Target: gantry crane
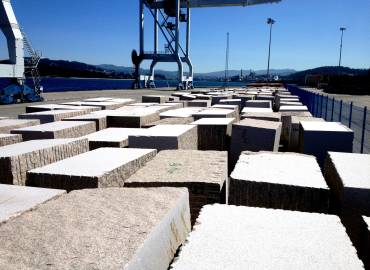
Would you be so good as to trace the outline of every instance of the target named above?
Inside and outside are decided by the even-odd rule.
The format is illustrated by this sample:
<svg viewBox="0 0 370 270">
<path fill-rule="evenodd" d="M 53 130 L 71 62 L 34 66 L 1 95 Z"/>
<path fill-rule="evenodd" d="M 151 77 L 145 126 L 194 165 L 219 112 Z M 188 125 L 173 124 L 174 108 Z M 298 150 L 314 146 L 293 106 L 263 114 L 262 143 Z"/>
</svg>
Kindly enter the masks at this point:
<svg viewBox="0 0 370 270">
<path fill-rule="evenodd" d="M 212 7 L 241 6 L 247 6 L 270 3 L 276 3 L 282 0 L 139 0 L 139 13 L 140 37 L 139 52 L 133 49 L 132 56 L 132 60 L 135 70 L 134 74 L 135 80 L 133 88 L 154 87 L 154 70 L 157 63 L 162 62 L 172 62 L 177 64 L 178 70 L 177 78 L 178 82 L 178 89 L 188 89 L 193 87 L 193 66 L 189 55 L 190 43 L 190 24 L 191 20 L 190 13 L 191 8 Z M 153 51 L 144 51 L 144 13 L 146 7 L 152 16 L 154 21 L 154 47 Z M 141 63 L 146 60 L 151 61 L 150 70 L 150 75 L 142 75 L 142 71 L 140 68 Z M 184 48 L 180 43 L 180 29 L 181 23 L 186 24 L 185 43 Z M 164 51 L 158 51 L 158 38 L 159 30 L 166 42 Z M 188 72 L 186 77 L 184 71 L 184 64 L 188 66 Z"/>
<path fill-rule="evenodd" d="M 0 104 L 8 104 L 15 103 L 18 101 L 25 102 L 23 101 L 33 102 L 43 100 L 41 96 L 42 88 L 40 84 L 40 78 L 38 74 L 37 66 L 40 60 L 40 54 L 34 51 L 27 38 L 21 30 L 18 23 L 11 4 L 10 0 L 1 0 L 0 7 L 0 28 L 6 37 L 8 50 L 9 58 L 0 62 L 0 78 L 5 78 L 10 79 L 10 83 L 4 88 L 0 90 Z M 25 75 L 27 73 L 33 78 L 34 88 L 28 87 L 25 83 Z M 26 50 L 30 56 L 28 59 L 24 57 L 25 53 L 24 50 Z"/>
</svg>

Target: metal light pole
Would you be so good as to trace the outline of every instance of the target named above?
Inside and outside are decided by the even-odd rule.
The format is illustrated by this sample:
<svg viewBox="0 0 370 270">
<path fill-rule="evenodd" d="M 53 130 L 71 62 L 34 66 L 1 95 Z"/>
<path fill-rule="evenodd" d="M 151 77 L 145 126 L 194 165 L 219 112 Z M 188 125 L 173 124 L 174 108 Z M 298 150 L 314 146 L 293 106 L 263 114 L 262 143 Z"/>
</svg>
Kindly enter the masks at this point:
<svg viewBox="0 0 370 270">
<path fill-rule="evenodd" d="M 341 33 L 340 51 L 339 62 L 338 68 L 339 72 L 339 76 L 341 73 L 341 62 L 342 54 L 343 40 L 343 36 L 344 32 L 346 29 L 345 27 L 341 27 L 340 29 Z"/>
<path fill-rule="evenodd" d="M 225 70 L 225 79 L 224 77 L 225 83 L 225 89 L 228 85 L 229 69 L 229 36 L 230 36 L 229 32 L 227 32 L 227 36 L 226 53 Z"/>
<path fill-rule="evenodd" d="M 267 80 L 269 80 L 270 74 L 269 75 L 270 71 L 270 62 L 271 46 L 272 31 L 272 27 L 275 22 L 276 21 L 271 18 L 268 18 L 267 23 L 268 24 L 270 25 L 270 31 L 269 44 L 268 59 L 267 76 Z"/>
</svg>

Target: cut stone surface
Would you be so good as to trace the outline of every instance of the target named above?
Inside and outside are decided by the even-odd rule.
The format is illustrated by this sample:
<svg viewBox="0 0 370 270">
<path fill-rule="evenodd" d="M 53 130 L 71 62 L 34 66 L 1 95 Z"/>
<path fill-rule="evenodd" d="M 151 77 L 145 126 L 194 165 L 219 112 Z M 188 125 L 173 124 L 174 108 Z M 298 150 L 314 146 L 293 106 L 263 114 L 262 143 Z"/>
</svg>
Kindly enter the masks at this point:
<svg viewBox="0 0 370 270">
<path fill-rule="evenodd" d="M 78 139 L 66 139 L 44 140 L 36 140 L 5 146 L 0 148 L 0 183 L 19 185 L 25 185 L 26 179 L 26 171 L 39 167 L 67 158 L 89 151 L 88 139 Z"/>
<path fill-rule="evenodd" d="M 220 100 L 220 104 L 227 105 L 237 105 L 239 109 L 239 111 L 243 108 L 245 103 L 243 105 L 242 103 L 242 99 L 223 99 L 225 100 Z"/>
<path fill-rule="evenodd" d="M 171 269 L 176 270 L 201 270 L 210 269 L 214 270 L 235 269 L 271 270 L 276 269 L 300 269 L 311 270 L 326 269 L 349 270 L 363 270 L 364 268 L 345 230 L 337 216 L 312 213 L 245 207 L 241 206 L 217 205 L 207 205 L 202 209 L 196 225 L 181 250 L 178 257 L 174 260 Z"/>
<path fill-rule="evenodd" d="M 291 117 L 295 116 L 302 117 L 313 117 L 311 113 L 307 111 L 308 112 L 302 111 L 287 111 L 285 112 L 280 112 L 282 116 L 282 128 L 281 141 L 286 144 L 290 144 L 289 143 L 291 128 Z"/>
<path fill-rule="evenodd" d="M 21 134 L 24 141 L 32 140 L 45 139 L 75 138 L 83 136 L 92 133 L 96 131 L 95 123 L 86 121 L 57 121 L 59 122 L 54 122 L 40 125 L 23 128 L 15 129 L 10 132 L 13 134 Z"/>
<path fill-rule="evenodd" d="M 210 107 L 211 105 L 211 100 L 191 100 L 193 101 L 188 101 L 186 104 L 187 107 Z"/>
<path fill-rule="evenodd" d="M 160 114 L 160 119 L 169 118 L 188 118 L 193 116 L 193 114 L 201 111 L 205 109 L 201 107 L 188 107 L 186 108 L 176 109 L 167 111 Z"/>
<path fill-rule="evenodd" d="M 245 103 L 245 107 L 252 108 L 272 108 L 272 102 L 268 100 L 250 100 Z"/>
<path fill-rule="evenodd" d="M 202 118 L 237 118 L 238 116 L 238 114 L 233 110 L 224 109 L 216 108 L 209 108 L 211 109 L 206 109 L 200 112 L 194 113 L 193 116 L 195 120 L 198 120 Z"/>
<path fill-rule="evenodd" d="M 0 184 L 0 227 L 1 223 L 15 217 L 34 208 L 38 205 L 45 202 L 55 198 L 65 193 L 63 190 L 47 189 L 36 188 L 11 185 L 6 185 Z"/>
<path fill-rule="evenodd" d="M 225 203 L 226 187 L 228 179 L 227 170 L 227 152 L 215 151 L 172 150 L 167 150 L 159 153 L 152 161 L 148 162 L 146 166 L 138 171 L 125 182 L 125 187 L 188 187 L 190 195 L 190 204 L 192 223 L 194 223 L 202 206 L 206 204 L 219 203 Z"/>
<path fill-rule="evenodd" d="M 100 107 L 86 106 L 78 106 L 80 107 L 68 105 L 54 104 L 42 104 L 40 105 L 35 105 L 27 106 L 26 109 L 26 113 L 32 113 L 45 111 L 60 110 L 82 110 L 86 112 L 84 113 L 89 113 L 94 111 L 101 110 L 101 108 Z"/>
<path fill-rule="evenodd" d="M 244 119 L 238 123 L 234 123 L 232 129 L 232 133 L 230 151 L 230 169 L 233 169 L 242 151 L 278 151 L 282 124 L 279 122 L 268 121 L 249 119 Z"/>
<path fill-rule="evenodd" d="M 39 119 L 41 124 L 49 123 L 64 120 L 62 119 L 81 115 L 86 114 L 86 111 L 80 110 L 52 110 L 50 111 L 44 111 L 32 113 L 29 113 L 18 115 L 19 120 L 20 119 Z"/>
<path fill-rule="evenodd" d="M 113 99 L 112 97 L 98 97 L 96 98 L 90 98 L 82 100 L 85 102 L 102 102 L 109 101 Z"/>
<path fill-rule="evenodd" d="M 328 213 L 330 204 L 330 192 L 315 157 L 293 153 L 282 153 L 262 152 L 258 153 L 248 152 L 243 152 L 240 156 L 234 170 L 231 175 L 230 183 L 229 204 L 258 207 L 312 212 Z"/>
<path fill-rule="evenodd" d="M 129 135 L 129 146 L 135 148 L 150 148 L 157 149 L 158 151 L 165 150 L 175 149 L 194 150 L 198 150 L 198 141 L 197 126 L 193 125 L 157 125 L 157 126 L 147 129 L 146 128 L 144 133 L 140 135 Z"/>
<path fill-rule="evenodd" d="M 367 268 L 366 268 L 367 270 L 370 266 L 370 218 L 366 216 L 362 216 L 363 221 L 362 224 L 362 232 L 361 239 L 363 240 L 362 245 L 361 254 L 363 258 L 364 263 Z"/>
<path fill-rule="evenodd" d="M 222 94 L 218 95 L 216 94 L 212 94 L 212 105 L 220 103 L 221 100 L 227 99 L 231 99 L 232 97 L 232 95 L 230 94 Z"/>
<path fill-rule="evenodd" d="M 250 107 L 246 107 L 242 110 L 242 114 L 255 113 L 273 113 L 273 110 L 270 108 L 264 108 Z"/>
<path fill-rule="evenodd" d="M 182 100 L 192 100 L 196 99 L 196 96 L 194 95 L 189 94 L 186 94 L 182 95 L 179 97 L 181 101 Z"/>
<path fill-rule="evenodd" d="M 169 101 L 169 97 L 168 96 L 154 95 L 144 95 L 146 96 L 142 96 L 142 102 L 145 103 L 164 103 L 168 101 Z"/>
<path fill-rule="evenodd" d="M 300 127 L 300 121 L 314 121 L 324 122 L 325 120 L 321 118 L 310 117 L 290 116 L 292 117 L 288 118 L 290 128 L 289 129 L 289 136 L 288 147 L 289 151 L 295 152 L 299 152 L 299 147 Z"/>
<path fill-rule="evenodd" d="M 95 114 L 84 114 L 86 115 L 77 116 L 63 119 L 63 121 L 91 121 L 95 122 L 96 130 L 97 131 L 102 130 L 107 128 L 107 118 L 105 115 Z"/>
<path fill-rule="evenodd" d="M 194 118 L 192 117 L 184 117 L 182 118 L 166 118 L 144 125 L 143 128 L 148 128 L 153 127 L 159 125 L 180 125 L 190 124 L 190 123 L 194 122 Z"/>
<path fill-rule="evenodd" d="M 107 115 L 107 121 L 108 127 L 112 127 L 133 128 L 140 128 L 145 125 L 152 122 L 160 120 L 159 113 L 154 110 L 151 110 L 149 106 L 149 108 L 137 109 L 129 111 L 110 111 Z"/>
<path fill-rule="evenodd" d="M 253 112 L 250 112 L 242 114 L 241 118 L 244 119 L 249 118 L 247 119 L 252 119 L 268 121 L 281 122 L 281 114 L 279 113 L 274 112 L 264 113 Z"/>
<path fill-rule="evenodd" d="M 89 139 L 89 146 L 91 151 L 98 148 L 107 147 L 115 147 L 119 148 L 128 147 L 128 135 L 140 134 L 144 133 L 145 130 L 137 128 L 109 128 L 85 136 L 83 137 Z"/>
<path fill-rule="evenodd" d="M 3 119 L 1 120 L 0 121 L 0 133 L 3 134 L 8 134 L 12 131 L 11 130 L 19 128 L 28 127 L 37 125 L 41 124 L 39 120 L 31 120 L 11 119 Z"/>
<path fill-rule="evenodd" d="M 335 122 L 301 121 L 300 124 L 300 131 L 299 148 L 301 153 L 313 155 L 316 157 L 321 167 L 323 168 L 326 155 L 326 153 L 330 151 L 341 152 L 347 152 L 351 154 L 353 147 L 354 132 L 350 129 L 340 123 Z"/>
<path fill-rule="evenodd" d="M 299 106 L 299 105 L 292 106 L 288 106 L 284 105 L 286 106 L 280 106 L 279 109 L 280 112 L 294 112 L 307 111 L 308 113 L 308 109 L 307 106 L 302 106 L 304 105 Z"/>
<path fill-rule="evenodd" d="M 156 150 L 150 149 L 104 148 L 101 148 L 88 152 L 35 169 L 28 171 L 27 176 L 27 185 L 31 186 L 49 188 L 63 189 L 68 191 L 87 188 L 123 187 L 125 180 L 142 167 L 156 155 Z"/>
<path fill-rule="evenodd" d="M 89 102 L 83 101 L 81 102 L 69 102 L 63 103 L 64 105 L 79 106 L 88 106 L 99 107 L 103 110 L 114 110 L 127 104 L 129 103 L 123 102 L 106 101 L 96 102 Z"/>
<path fill-rule="evenodd" d="M 231 135 L 232 127 L 232 123 L 236 122 L 235 118 L 203 118 L 192 123 L 192 124 L 198 126 L 198 150 L 207 150 L 228 151 L 230 144 Z"/>
<path fill-rule="evenodd" d="M 22 142 L 22 136 L 19 134 L 0 134 L 0 147 L 12 144 L 16 144 L 17 143 Z"/>
<path fill-rule="evenodd" d="M 84 269 L 167 270 L 179 246 L 184 243 L 190 229 L 188 192 L 184 189 L 167 188 L 155 189 L 140 189 L 108 188 L 106 189 L 91 189 L 79 191 L 75 191 L 38 206 L 35 210 L 20 216 L 0 225 L 0 233 L 2 240 L 0 247 L 0 269 Z"/>
</svg>

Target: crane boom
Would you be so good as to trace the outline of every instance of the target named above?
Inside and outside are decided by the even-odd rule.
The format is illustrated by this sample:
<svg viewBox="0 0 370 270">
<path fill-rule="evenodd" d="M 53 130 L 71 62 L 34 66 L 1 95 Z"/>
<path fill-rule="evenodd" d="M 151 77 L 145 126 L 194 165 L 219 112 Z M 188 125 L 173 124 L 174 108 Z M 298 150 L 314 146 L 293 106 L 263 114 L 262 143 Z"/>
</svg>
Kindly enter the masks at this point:
<svg viewBox="0 0 370 270">
<path fill-rule="evenodd" d="M 188 1 L 183 1 L 182 5 L 186 6 L 187 2 L 189 2 L 189 6 L 190 8 L 211 7 L 216 7 L 237 6 L 249 6 L 262 4 L 271 3 L 277 3 L 281 1 L 282 0 L 190 0 Z"/>
</svg>

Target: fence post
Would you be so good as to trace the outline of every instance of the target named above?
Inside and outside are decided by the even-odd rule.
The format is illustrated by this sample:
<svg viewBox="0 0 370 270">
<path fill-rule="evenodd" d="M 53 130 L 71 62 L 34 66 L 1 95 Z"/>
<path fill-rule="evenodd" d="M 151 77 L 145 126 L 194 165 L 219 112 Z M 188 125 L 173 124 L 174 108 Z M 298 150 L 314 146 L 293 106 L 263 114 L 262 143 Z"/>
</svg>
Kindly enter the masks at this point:
<svg viewBox="0 0 370 270">
<path fill-rule="evenodd" d="M 321 96 L 320 101 L 321 99 L 320 108 L 320 119 L 322 116 L 323 107 L 322 109 L 323 106 L 323 101 L 324 97 L 322 93 Z"/>
<path fill-rule="evenodd" d="M 330 97 L 326 96 L 326 100 L 325 111 L 325 118 L 323 119 L 327 120 L 327 115 L 328 111 L 327 113 L 328 107 L 329 98 Z"/>
<path fill-rule="evenodd" d="M 341 100 L 340 103 L 339 120 L 340 123 L 342 119 L 342 112 L 343 104 L 343 100 Z"/>
<path fill-rule="evenodd" d="M 335 98 L 333 97 L 332 101 L 332 105 L 331 118 L 331 122 L 333 122 L 334 116 L 334 110 L 335 102 Z"/>
<path fill-rule="evenodd" d="M 365 136 L 366 124 L 367 112 L 367 108 L 365 105 L 364 109 L 363 120 L 362 132 L 361 145 L 361 153 L 364 153 L 364 148 Z"/>
<path fill-rule="evenodd" d="M 349 122 L 349 128 L 351 128 L 352 120 L 353 105 L 353 102 L 350 103 L 350 107 Z"/>
</svg>

